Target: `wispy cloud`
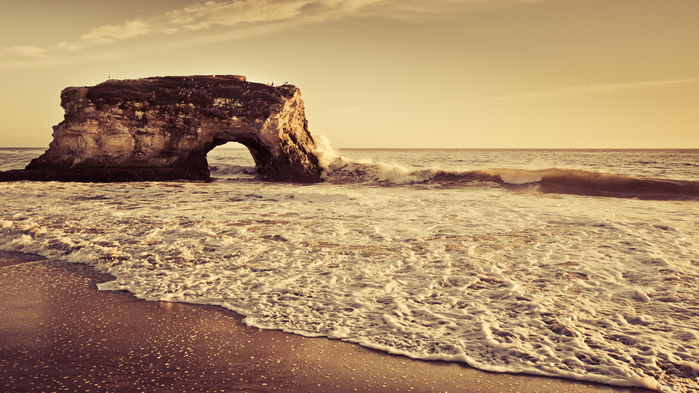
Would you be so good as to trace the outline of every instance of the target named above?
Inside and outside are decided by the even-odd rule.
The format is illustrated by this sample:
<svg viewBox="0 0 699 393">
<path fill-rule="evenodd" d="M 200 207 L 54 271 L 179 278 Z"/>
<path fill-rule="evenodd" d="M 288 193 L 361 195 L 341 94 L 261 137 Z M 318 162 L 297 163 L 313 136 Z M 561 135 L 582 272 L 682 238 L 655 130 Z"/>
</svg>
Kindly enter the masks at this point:
<svg viewBox="0 0 699 393">
<path fill-rule="evenodd" d="M 148 23 L 140 20 L 133 21 L 130 21 L 120 25 L 109 25 L 101 26 L 90 29 L 87 33 L 80 36 L 81 40 L 102 44 L 109 43 L 119 40 L 125 40 L 145 35 L 151 33 L 151 28 Z"/>
<path fill-rule="evenodd" d="M 166 14 L 170 19 L 169 23 L 195 29 L 208 28 L 214 25 L 233 26 L 245 23 L 257 23 L 283 20 L 298 17 L 305 13 L 312 13 L 314 8 L 327 10 L 329 6 L 342 6 L 352 1 L 327 0 L 323 1 L 301 0 L 287 0 L 283 1 L 273 0 L 250 0 L 246 1 L 220 2 L 210 1 L 191 5 L 182 9 L 173 11 Z"/>
<path fill-rule="evenodd" d="M 692 78 L 688 79 L 671 80 L 657 81 L 648 81 L 624 83 L 619 83 L 601 84 L 569 87 L 535 91 L 509 95 L 498 98 L 498 100 L 523 100 L 540 99 L 596 94 L 612 93 L 634 91 L 655 88 L 667 87 L 677 85 L 699 82 L 699 78 Z"/>
<path fill-rule="evenodd" d="M 551 0 L 432 0 L 428 2 L 423 0 L 235 0 L 231 1 L 209 1 L 196 3 L 149 18 L 139 18 L 115 24 L 96 26 L 71 41 L 62 42 L 49 47 L 27 46 L 0 47 L 0 59 L 5 64 L 27 64 L 31 58 L 59 56 L 117 42 L 168 34 L 174 35 L 176 39 L 185 42 L 217 41 L 251 36 L 301 25 L 334 21 L 354 17 L 364 17 L 420 20 L 431 16 L 453 14 L 456 9 L 492 8 Z"/>
<path fill-rule="evenodd" d="M 4 47 L 0 48 L 0 56 L 15 56 L 38 57 L 44 57 L 47 50 L 43 48 L 34 46 L 13 46 L 9 47 Z"/>
<path fill-rule="evenodd" d="M 118 41 L 122 41 L 155 34 L 170 34 L 175 33 L 179 30 L 173 27 L 169 27 L 155 21 L 137 20 L 125 22 L 121 24 L 100 26 L 89 29 L 87 33 L 81 35 L 78 40 L 70 42 L 62 42 L 50 49 L 53 50 L 68 50 L 75 51 L 97 45 L 109 44 Z"/>
</svg>

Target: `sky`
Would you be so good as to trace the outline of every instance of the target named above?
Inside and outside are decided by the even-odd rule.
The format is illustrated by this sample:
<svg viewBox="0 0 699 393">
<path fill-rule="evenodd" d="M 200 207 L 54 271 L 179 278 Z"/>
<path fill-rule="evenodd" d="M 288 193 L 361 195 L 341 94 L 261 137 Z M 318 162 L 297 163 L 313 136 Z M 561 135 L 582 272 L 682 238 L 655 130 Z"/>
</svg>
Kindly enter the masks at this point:
<svg viewBox="0 0 699 393">
<path fill-rule="evenodd" d="M 0 0 L 0 147 L 49 147 L 53 127 L 63 119 L 59 93 L 67 86 L 93 86 L 106 80 L 171 75 L 243 74 L 251 82 L 297 85 L 301 90 L 312 135 L 323 134 L 336 148 L 699 148 L 699 0 L 246 0 L 194 2 L 190 0 Z"/>
</svg>

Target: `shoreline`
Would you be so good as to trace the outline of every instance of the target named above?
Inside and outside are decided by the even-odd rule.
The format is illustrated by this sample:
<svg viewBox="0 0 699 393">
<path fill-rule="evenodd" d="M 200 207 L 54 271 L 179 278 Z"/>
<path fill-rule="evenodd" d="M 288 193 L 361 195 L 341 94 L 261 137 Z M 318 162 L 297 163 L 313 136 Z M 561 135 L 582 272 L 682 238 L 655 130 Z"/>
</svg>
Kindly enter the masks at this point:
<svg viewBox="0 0 699 393">
<path fill-rule="evenodd" d="M 579 381 L 514 374 L 490 373 L 471 368 L 462 363 L 415 360 L 374 350 L 337 340 L 304 337 L 273 330 L 263 330 L 244 325 L 240 315 L 220 307 L 161 302 L 149 302 L 138 299 L 126 292 L 102 292 L 97 290 L 96 283 L 112 280 L 110 276 L 85 265 L 46 260 L 34 255 L 10 252 L 0 252 L 0 372 L 0 390 L 11 392 L 49 391 L 138 392 L 202 391 L 211 392 L 249 391 L 264 392 L 344 392 L 367 391 L 436 392 L 493 392 L 642 393 L 651 391 L 639 388 L 625 388 Z"/>
</svg>

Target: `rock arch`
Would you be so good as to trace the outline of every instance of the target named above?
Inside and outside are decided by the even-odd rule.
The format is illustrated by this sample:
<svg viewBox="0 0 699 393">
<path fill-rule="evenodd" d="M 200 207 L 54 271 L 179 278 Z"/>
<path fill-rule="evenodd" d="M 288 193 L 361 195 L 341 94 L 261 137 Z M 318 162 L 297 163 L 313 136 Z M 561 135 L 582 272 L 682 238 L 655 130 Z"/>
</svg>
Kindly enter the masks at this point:
<svg viewBox="0 0 699 393">
<path fill-rule="evenodd" d="M 230 142 L 238 142 L 248 148 L 262 177 L 271 181 L 321 182 L 321 172 L 315 152 L 316 145 L 309 131 L 300 90 L 292 85 L 274 86 L 248 82 L 241 75 L 218 76 L 155 77 L 135 80 L 110 80 L 92 87 L 68 87 L 61 92 L 61 105 L 65 110 L 64 120 L 54 128 L 53 140 L 44 154 L 30 163 L 24 171 L 4 172 L 0 178 L 6 180 L 13 176 L 33 180 L 108 181 L 137 181 L 182 179 L 210 180 L 206 154 L 215 147 Z"/>
</svg>

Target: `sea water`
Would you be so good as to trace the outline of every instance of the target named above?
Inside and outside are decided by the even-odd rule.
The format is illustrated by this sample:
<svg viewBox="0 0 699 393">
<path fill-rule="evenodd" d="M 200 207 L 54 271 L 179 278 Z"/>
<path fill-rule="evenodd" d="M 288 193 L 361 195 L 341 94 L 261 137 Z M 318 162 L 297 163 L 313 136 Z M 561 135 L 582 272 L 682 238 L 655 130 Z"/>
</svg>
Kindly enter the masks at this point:
<svg viewBox="0 0 699 393">
<path fill-rule="evenodd" d="M 47 258 L 88 264 L 112 274 L 116 279 L 98 286 L 102 290 L 126 290 L 145 300 L 218 305 L 241 314 L 248 325 L 305 335 L 331 337 L 414 358 L 463 362 L 482 370 L 552 376 L 675 392 L 690 392 L 699 388 L 699 150 L 684 150 L 332 150 L 326 147 L 321 155 L 325 181 L 313 185 L 264 182 L 256 178 L 254 164 L 246 149 L 216 149 L 208 154 L 214 182 L 67 183 L 49 182 L 0 182 L 0 250 L 40 254 Z M 20 169 L 44 150 L 0 149 L 0 170 Z"/>
</svg>

